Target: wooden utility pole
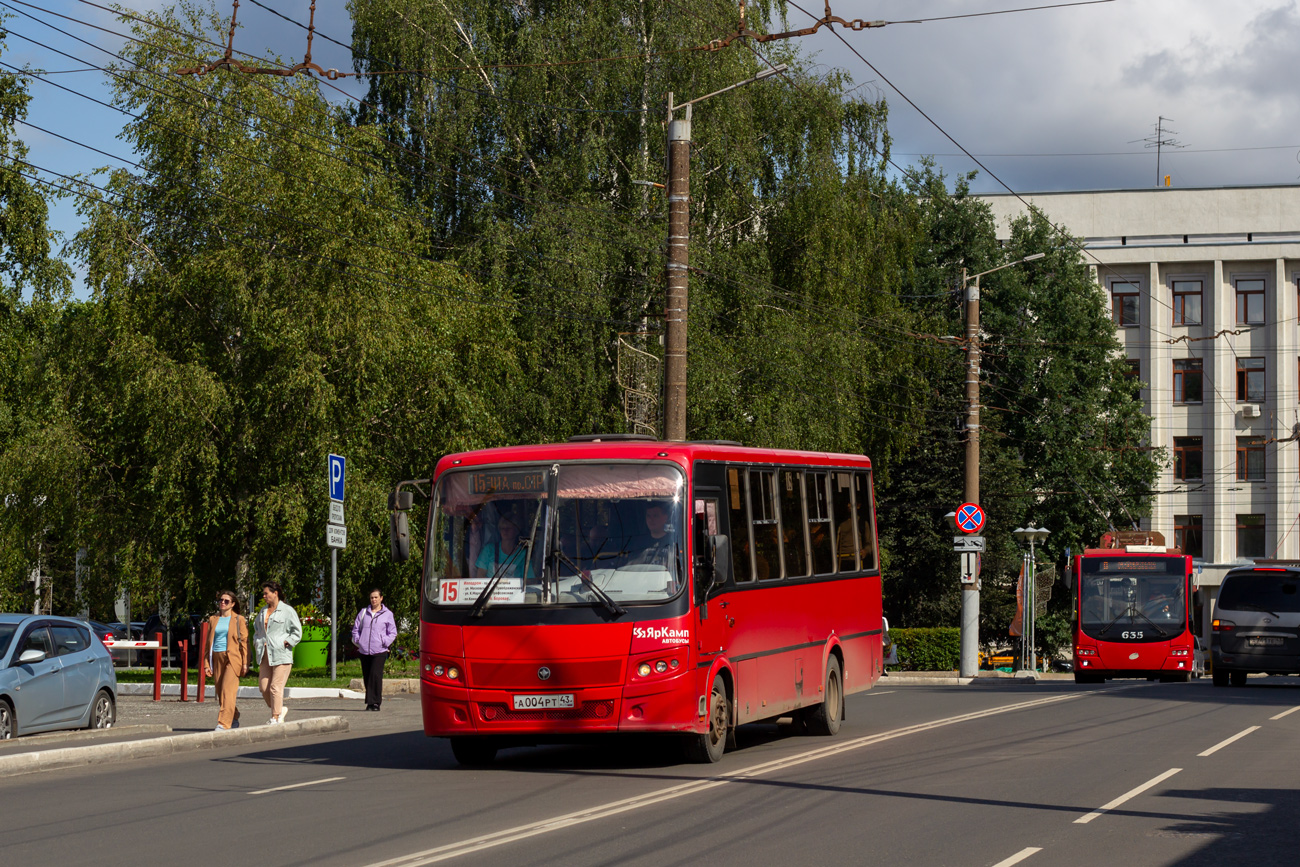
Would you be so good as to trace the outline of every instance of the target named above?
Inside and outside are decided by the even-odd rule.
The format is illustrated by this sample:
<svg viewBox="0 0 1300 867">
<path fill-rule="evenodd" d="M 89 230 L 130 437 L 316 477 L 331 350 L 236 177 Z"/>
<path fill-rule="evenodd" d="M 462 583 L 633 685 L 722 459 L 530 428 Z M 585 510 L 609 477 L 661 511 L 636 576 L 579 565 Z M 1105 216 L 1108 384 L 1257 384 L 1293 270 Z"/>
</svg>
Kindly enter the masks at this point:
<svg viewBox="0 0 1300 867">
<path fill-rule="evenodd" d="M 673 119 L 673 94 L 668 94 L 669 224 L 665 318 L 664 417 L 664 436 L 665 440 L 682 441 L 686 440 L 688 271 L 689 261 L 689 184 L 692 105 L 684 105 L 684 117 Z"/>
</svg>

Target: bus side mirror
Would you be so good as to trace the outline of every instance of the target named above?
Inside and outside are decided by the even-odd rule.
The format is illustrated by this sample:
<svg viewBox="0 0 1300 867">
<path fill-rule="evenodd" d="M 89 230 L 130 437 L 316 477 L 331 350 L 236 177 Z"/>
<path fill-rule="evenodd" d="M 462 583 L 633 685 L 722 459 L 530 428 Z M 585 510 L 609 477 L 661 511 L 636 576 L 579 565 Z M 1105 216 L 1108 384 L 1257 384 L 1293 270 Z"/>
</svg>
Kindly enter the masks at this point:
<svg viewBox="0 0 1300 867">
<path fill-rule="evenodd" d="M 389 495 L 390 523 L 390 557 L 395 562 L 404 562 L 409 559 L 410 551 L 409 524 L 407 512 L 411 507 L 413 500 L 413 494 L 408 491 L 397 491 Z"/>
<path fill-rule="evenodd" d="M 729 537 L 725 535 L 710 535 L 706 537 L 708 549 L 706 553 L 710 571 L 708 589 L 724 586 L 732 582 L 732 563 Z"/>
<path fill-rule="evenodd" d="M 404 562 L 408 560 L 410 555 L 410 546 L 408 516 L 405 511 L 390 512 L 390 557 L 395 562 Z"/>
</svg>

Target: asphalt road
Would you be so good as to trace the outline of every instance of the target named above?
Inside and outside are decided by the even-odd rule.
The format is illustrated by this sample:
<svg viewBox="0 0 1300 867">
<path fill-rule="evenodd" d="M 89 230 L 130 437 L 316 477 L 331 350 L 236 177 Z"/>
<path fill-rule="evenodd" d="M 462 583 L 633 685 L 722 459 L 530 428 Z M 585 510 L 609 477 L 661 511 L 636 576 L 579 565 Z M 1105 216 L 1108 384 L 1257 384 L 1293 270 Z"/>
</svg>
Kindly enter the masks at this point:
<svg viewBox="0 0 1300 867">
<path fill-rule="evenodd" d="M 217 751 L 160 760 L 0 780 L 0 848 L 6 864 L 116 863 L 378 865 L 410 867 L 444 861 L 476 865 L 722 864 L 1041 865 L 1295 865 L 1300 858 L 1300 679 L 1252 678 L 1245 688 L 1121 681 L 1094 688 L 1062 682 L 960 686 L 889 685 L 848 699 L 848 719 L 837 738 L 803 737 L 776 725 L 742 729 L 739 748 L 714 767 L 679 764 L 675 750 L 656 740 L 508 749 L 489 770 L 458 769 L 445 742 L 422 737 L 415 700 L 392 696 L 364 728 L 342 737 L 305 739 L 264 749 Z"/>
</svg>

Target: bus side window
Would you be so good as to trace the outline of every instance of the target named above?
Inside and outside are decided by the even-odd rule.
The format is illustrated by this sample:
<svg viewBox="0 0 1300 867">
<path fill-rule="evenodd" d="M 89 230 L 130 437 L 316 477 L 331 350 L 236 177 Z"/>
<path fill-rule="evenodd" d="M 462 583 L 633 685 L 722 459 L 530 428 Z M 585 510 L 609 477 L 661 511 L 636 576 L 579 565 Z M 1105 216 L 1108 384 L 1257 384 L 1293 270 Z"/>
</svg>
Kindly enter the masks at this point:
<svg viewBox="0 0 1300 867">
<path fill-rule="evenodd" d="M 840 572 L 858 571 L 859 567 L 857 535 L 853 516 L 852 477 L 850 472 L 838 471 L 833 474 L 832 496 L 833 516 L 836 527 L 836 555 Z"/>
<path fill-rule="evenodd" d="M 752 548 L 749 531 L 750 526 L 746 508 L 746 474 L 742 469 L 730 466 L 727 470 L 728 488 L 729 527 L 731 536 L 734 580 L 737 584 L 754 581 L 754 572 L 752 560 Z"/>
<path fill-rule="evenodd" d="M 790 578 L 804 577 L 809 574 L 806 529 L 806 521 L 803 504 L 804 487 L 801 472 L 793 470 L 782 470 L 780 490 L 781 516 L 785 577 Z"/>
<path fill-rule="evenodd" d="M 870 476 L 865 472 L 854 473 L 855 487 L 856 525 L 860 533 L 860 546 L 863 570 L 871 570 L 877 568 L 875 528 Z"/>
<path fill-rule="evenodd" d="M 750 508 L 756 576 L 760 579 L 780 578 L 781 574 L 781 557 L 778 518 L 776 506 L 776 485 L 775 472 L 770 470 L 750 470 Z"/>
<path fill-rule="evenodd" d="M 831 525 L 830 499 L 828 488 L 829 477 L 825 472 L 808 472 L 806 476 L 806 505 L 808 516 L 808 527 L 814 573 L 820 575 L 831 574 L 835 572 L 833 537 L 830 529 Z"/>
</svg>

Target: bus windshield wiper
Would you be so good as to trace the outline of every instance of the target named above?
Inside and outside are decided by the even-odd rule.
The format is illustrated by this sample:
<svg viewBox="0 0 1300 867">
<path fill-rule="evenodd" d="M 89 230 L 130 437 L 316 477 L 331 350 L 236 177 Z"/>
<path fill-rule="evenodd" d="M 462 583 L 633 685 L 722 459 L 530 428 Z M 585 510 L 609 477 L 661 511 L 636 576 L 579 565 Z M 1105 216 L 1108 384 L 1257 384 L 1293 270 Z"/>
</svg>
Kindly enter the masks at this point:
<svg viewBox="0 0 1300 867">
<path fill-rule="evenodd" d="M 539 503 L 528 540 L 521 540 L 513 553 L 503 562 L 498 566 L 490 580 L 475 600 L 469 611 L 469 617 L 481 617 L 491 596 L 510 564 L 514 561 L 517 554 L 522 550 L 526 552 L 524 573 L 527 574 L 527 564 L 531 558 L 535 537 L 542 508 Z"/>
<path fill-rule="evenodd" d="M 1122 618 L 1127 616 L 1131 619 L 1133 607 L 1131 603 L 1126 609 L 1118 614 L 1103 628 L 1097 633 L 1099 636 L 1104 635 Z"/>
<path fill-rule="evenodd" d="M 1145 613 L 1135 606 L 1133 608 L 1133 612 L 1139 616 L 1153 627 L 1158 632 L 1161 637 L 1166 637 L 1168 633 L 1147 616 Z"/>
<path fill-rule="evenodd" d="M 617 616 L 625 615 L 627 611 L 610 597 L 604 590 L 597 586 L 590 576 L 590 572 L 582 569 L 566 554 L 561 550 L 557 550 L 556 554 L 560 561 L 571 568 L 596 597 L 611 613 Z"/>
</svg>

